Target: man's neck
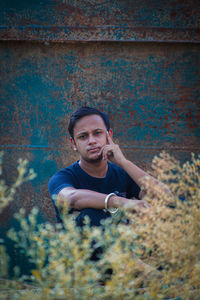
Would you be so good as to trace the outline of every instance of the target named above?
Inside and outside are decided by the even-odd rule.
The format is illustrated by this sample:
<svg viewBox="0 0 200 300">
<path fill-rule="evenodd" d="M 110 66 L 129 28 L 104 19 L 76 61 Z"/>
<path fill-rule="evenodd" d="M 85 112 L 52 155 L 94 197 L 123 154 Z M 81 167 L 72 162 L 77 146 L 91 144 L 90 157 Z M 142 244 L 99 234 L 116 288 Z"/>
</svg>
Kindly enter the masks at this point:
<svg viewBox="0 0 200 300">
<path fill-rule="evenodd" d="M 108 169 L 108 165 L 107 160 L 102 160 L 98 162 L 93 162 L 93 163 L 82 160 L 80 160 L 79 163 L 80 167 L 88 174 L 93 177 L 101 178 L 105 177 Z"/>
</svg>

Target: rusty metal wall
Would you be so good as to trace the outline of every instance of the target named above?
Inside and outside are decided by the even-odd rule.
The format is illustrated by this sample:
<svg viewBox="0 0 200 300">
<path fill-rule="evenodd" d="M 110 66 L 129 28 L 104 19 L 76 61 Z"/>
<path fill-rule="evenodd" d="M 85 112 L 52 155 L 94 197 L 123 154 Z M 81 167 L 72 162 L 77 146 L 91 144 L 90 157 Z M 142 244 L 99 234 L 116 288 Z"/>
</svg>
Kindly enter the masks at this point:
<svg viewBox="0 0 200 300">
<path fill-rule="evenodd" d="M 67 129 L 68 117 L 74 109 L 85 104 L 94 106 L 107 112 L 110 117 L 115 136 L 128 158 L 148 171 L 153 157 L 163 149 L 182 161 L 190 158 L 190 152 L 199 153 L 199 117 L 200 113 L 199 98 L 199 62 L 200 58 L 199 51 L 200 32 L 199 27 L 199 1 L 138 1 L 75 1 L 13 1 L 1 1 L 0 20 L 1 95 L 1 150 L 5 151 L 4 162 L 4 177 L 8 184 L 13 181 L 16 175 L 17 158 L 28 158 L 38 177 L 20 188 L 15 199 L 1 214 L 1 232 L 4 233 L 14 223 L 13 215 L 22 206 L 28 211 L 35 205 L 39 207 L 41 220 L 55 222 L 55 213 L 48 194 L 47 185 L 50 176 L 59 169 L 72 163 L 77 158 L 70 147 Z"/>
<path fill-rule="evenodd" d="M 200 42 L 200 36 L 199 23 L 200 9 L 199 0 L 134 0 L 40 0 L 3 0 L 0 4 L 1 11 L 0 12 L 1 31 L 0 35 L 2 40 L 59 41 L 125 41 L 149 42 L 153 41 L 170 42 Z"/>
</svg>

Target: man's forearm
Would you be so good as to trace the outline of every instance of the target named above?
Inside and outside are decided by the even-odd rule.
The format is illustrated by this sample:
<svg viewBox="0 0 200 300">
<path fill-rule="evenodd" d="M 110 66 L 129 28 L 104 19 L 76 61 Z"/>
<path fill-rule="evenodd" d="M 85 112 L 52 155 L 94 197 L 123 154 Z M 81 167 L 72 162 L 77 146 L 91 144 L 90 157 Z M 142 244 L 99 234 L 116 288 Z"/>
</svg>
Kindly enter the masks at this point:
<svg viewBox="0 0 200 300">
<path fill-rule="evenodd" d="M 150 175 L 130 161 L 125 159 L 123 162 L 123 165 L 121 166 L 129 175 L 138 185 L 139 186 L 141 187 L 142 181 L 140 180 L 146 176 L 148 176 L 152 177 Z"/>
<path fill-rule="evenodd" d="M 141 189 L 142 185 L 142 179 L 146 176 L 150 178 L 153 185 L 159 185 L 163 190 L 163 187 L 165 191 L 169 192 L 169 189 L 163 184 L 140 168 L 130 161 L 126 159 L 121 150 L 119 146 L 113 142 L 110 136 L 109 135 L 107 136 L 108 140 L 108 144 L 102 149 L 103 159 L 107 159 L 108 158 L 111 162 L 116 164 L 127 172 L 129 175 L 136 183 Z M 141 200 L 144 195 L 145 195 L 145 190 L 141 191 L 139 196 Z"/>
<path fill-rule="evenodd" d="M 61 203 L 61 204 L 67 201 L 69 205 L 71 208 L 80 209 L 80 210 L 86 208 L 104 209 L 105 207 L 105 199 L 107 195 L 108 194 L 104 194 L 89 190 L 81 189 L 68 188 L 64 188 L 58 195 L 58 197 L 57 201 Z M 108 207 L 112 207 L 117 208 L 117 207 L 126 206 L 130 207 L 130 206 L 134 209 L 134 203 L 137 207 L 138 203 L 137 201 L 142 202 L 138 200 L 133 200 L 122 197 L 117 196 L 113 196 L 109 198 Z M 137 211 L 137 209 L 134 210 Z"/>
<path fill-rule="evenodd" d="M 171 192 L 167 186 L 149 174 L 138 167 L 130 161 L 125 159 L 121 167 L 126 171 L 133 180 L 137 183 L 139 187 L 142 187 L 142 179 L 146 176 L 150 178 L 152 186 L 157 186 L 166 193 L 170 195 L 172 195 Z M 146 193 L 144 190 L 142 190 L 139 196 L 141 200 Z"/>
</svg>

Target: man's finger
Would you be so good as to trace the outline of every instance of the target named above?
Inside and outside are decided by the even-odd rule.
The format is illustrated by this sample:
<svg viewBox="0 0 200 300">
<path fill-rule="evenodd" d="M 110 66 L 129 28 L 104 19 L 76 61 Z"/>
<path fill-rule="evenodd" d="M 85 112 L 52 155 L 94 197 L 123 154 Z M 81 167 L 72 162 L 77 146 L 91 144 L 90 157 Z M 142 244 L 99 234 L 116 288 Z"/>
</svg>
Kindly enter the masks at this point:
<svg viewBox="0 0 200 300">
<path fill-rule="evenodd" d="M 108 156 L 112 155 L 112 150 L 109 145 L 108 145 L 104 146 L 104 148 L 102 150 L 103 159 L 107 159 L 108 157 Z"/>
<path fill-rule="evenodd" d="M 114 143 L 111 137 L 110 136 L 108 132 L 107 134 L 108 144 L 114 144 Z"/>
</svg>

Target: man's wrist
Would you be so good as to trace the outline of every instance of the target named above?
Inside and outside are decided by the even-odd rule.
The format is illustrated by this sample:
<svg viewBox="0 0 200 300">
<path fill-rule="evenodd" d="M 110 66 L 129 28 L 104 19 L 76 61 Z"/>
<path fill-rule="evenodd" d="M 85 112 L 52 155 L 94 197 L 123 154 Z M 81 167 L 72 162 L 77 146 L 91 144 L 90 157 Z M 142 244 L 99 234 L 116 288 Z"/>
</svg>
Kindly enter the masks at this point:
<svg viewBox="0 0 200 300">
<path fill-rule="evenodd" d="M 117 208 L 122 207 L 127 205 L 131 200 L 126 198 L 115 195 L 114 195 L 110 197 L 108 205 L 108 208 L 113 207 L 113 208 Z"/>
<path fill-rule="evenodd" d="M 107 195 L 104 201 L 104 205 L 106 210 L 108 210 L 109 200 L 111 197 L 117 195 L 115 193 L 111 193 Z"/>
<path fill-rule="evenodd" d="M 124 159 L 121 165 L 123 166 L 121 166 L 124 170 L 128 170 L 128 169 L 133 167 L 134 165 L 130 160 L 126 159 Z"/>
<path fill-rule="evenodd" d="M 109 208 L 118 208 L 119 207 L 118 202 L 119 204 L 119 198 L 121 197 L 119 197 L 113 193 L 113 194 L 114 195 L 110 196 L 107 206 Z"/>
<path fill-rule="evenodd" d="M 111 207 L 113 208 L 108 208 L 109 199 L 117 194 L 114 193 L 111 193 L 107 195 L 104 202 L 105 206 L 105 211 L 109 211 L 111 214 L 115 214 L 118 210 L 118 208 L 115 208 Z"/>
<path fill-rule="evenodd" d="M 122 160 L 118 162 L 118 166 L 122 168 L 123 169 L 127 168 L 125 167 L 128 166 L 129 160 L 127 160 L 124 156 L 124 160 L 123 158 Z"/>
</svg>

